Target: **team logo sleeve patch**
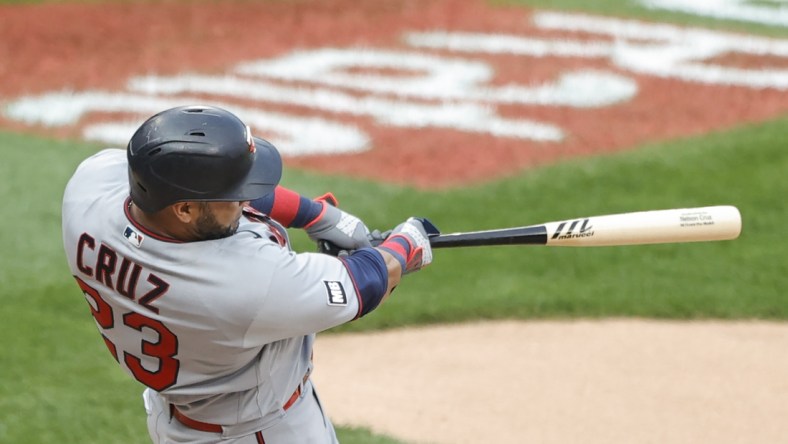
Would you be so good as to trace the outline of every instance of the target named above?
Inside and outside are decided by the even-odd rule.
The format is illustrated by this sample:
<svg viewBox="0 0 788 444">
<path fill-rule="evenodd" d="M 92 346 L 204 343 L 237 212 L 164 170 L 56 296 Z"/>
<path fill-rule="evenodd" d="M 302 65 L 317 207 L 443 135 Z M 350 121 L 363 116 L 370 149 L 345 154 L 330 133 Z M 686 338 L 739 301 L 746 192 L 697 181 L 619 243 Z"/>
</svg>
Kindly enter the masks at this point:
<svg viewBox="0 0 788 444">
<path fill-rule="evenodd" d="M 347 306 L 348 300 L 346 293 L 343 286 L 341 282 L 335 281 L 323 281 L 326 287 L 327 291 L 327 301 L 328 305 L 333 306 Z"/>
</svg>

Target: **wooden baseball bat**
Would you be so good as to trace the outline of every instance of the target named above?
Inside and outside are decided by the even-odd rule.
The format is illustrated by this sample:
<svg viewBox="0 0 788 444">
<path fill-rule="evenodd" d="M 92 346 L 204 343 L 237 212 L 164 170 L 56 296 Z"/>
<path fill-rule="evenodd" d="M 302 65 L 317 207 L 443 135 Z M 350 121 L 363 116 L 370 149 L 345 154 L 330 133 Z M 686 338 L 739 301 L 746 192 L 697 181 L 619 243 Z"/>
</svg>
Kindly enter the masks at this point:
<svg viewBox="0 0 788 444">
<path fill-rule="evenodd" d="M 522 227 L 444 234 L 440 234 L 430 222 L 427 228 L 432 248 L 504 245 L 533 245 L 585 247 L 694 242 L 728 240 L 737 238 L 741 231 L 741 214 L 735 206 L 710 206 L 705 207 L 657 210 L 585 217 Z"/>
<path fill-rule="evenodd" d="M 576 247 L 613 246 L 713 241 L 737 239 L 741 231 L 741 214 L 735 206 L 709 206 L 703 207 L 659 210 L 592 216 L 527 226 L 479 231 L 442 234 L 428 219 L 420 218 L 429 237 L 431 248 L 440 248 L 509 245 L 569 246 Z M 326 241 L 319 241 L 319 251 L 336 256 L 341 252 L 340 248 Z M 379 245 L 389 233 L 383 233 L 382 237 L 371 239 L 373 245 Z"/>
</svg>

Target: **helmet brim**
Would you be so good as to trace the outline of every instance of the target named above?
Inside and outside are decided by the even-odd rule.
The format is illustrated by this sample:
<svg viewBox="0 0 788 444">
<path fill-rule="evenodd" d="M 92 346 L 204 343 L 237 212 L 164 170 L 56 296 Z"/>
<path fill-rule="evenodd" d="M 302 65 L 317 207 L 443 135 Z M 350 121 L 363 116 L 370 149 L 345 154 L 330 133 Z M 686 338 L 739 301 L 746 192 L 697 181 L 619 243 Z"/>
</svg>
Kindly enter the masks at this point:
<svg viewBox="0 0 788 444">
<path fill-rule="evenodd" d="M 253 163 L 245 179 L 235 191 L 221 200 L 234 201 L 241 201 L 254 200 L 265 196 L 273 192 L 281 179 L 283 167 L 281 156 L 278 151 L 272 144 L 265 140 L 257 137 L 253 137 L 255 148 Z"/>
</svg>

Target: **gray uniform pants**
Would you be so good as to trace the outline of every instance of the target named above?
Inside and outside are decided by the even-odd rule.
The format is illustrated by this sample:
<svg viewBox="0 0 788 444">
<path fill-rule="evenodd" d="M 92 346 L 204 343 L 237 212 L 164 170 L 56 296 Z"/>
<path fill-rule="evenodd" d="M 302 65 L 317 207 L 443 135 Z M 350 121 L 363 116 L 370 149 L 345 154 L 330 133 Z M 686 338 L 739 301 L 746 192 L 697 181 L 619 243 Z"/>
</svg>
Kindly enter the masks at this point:
<svg viewBox="0 0 788 444">
<path fill-rule="evenodd" d="M 169 406 L 159 395 L 147 389 L 143 395 L 148 416 L 147 423 L 150 436 L 154 444 L 186 443 L 197 444 L 296 444 L 300 443 L 329 444 L 338 444 L 333 425 L 324 413 L 312 383 L 309 379 L 304 385 L 300 398 L 288 409 L 284 417 L 270 426 L 251 434 L 234 438 L 222 438 L 221 434 L 200 431 L 186 426 L 171 416 Z"/>
</svg>

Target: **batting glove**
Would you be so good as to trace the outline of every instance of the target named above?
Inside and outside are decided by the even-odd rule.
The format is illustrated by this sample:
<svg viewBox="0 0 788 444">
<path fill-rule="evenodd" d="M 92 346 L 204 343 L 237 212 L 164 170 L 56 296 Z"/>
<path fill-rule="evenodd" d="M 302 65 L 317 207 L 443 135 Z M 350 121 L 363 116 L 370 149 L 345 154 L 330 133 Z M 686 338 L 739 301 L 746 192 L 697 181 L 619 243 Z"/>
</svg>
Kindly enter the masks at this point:
<svg viewBox="0 0 788 444">
<path fill-rule="evenodd" d="M 314 200 L 322 205 L 322 211 L 310 222 L 304 228 L 309 238 L 316 242 L 326 241 L 344 250 L 354 250 L 365 247 L 370 247 L 369 230 L 359 218 L 337 208 L 337 200 L 330 192 Z"/>
<path fill-rule="evenodd" d="M 411 217 L 401 224 L 394 228 L 386 240 L 377 247 L 391 253 L 400 263 L 404 274 L 415 272 L 428 265 L 432 262 L 432 253 L 429 238 L 421 220 Z"/>
</svg>

